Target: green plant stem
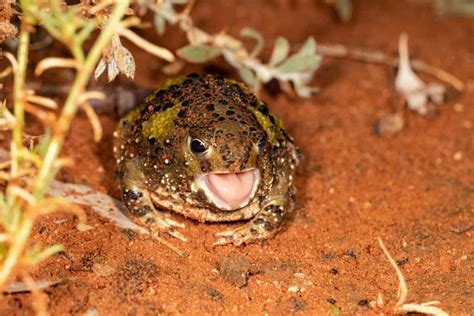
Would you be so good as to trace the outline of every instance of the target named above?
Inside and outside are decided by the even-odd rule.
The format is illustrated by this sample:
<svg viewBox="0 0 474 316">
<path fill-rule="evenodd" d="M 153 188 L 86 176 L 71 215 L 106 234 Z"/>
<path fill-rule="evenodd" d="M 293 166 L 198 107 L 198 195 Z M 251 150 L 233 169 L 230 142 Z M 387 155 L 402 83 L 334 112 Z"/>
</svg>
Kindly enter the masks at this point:
<svg viewBox="0 0 474 316">
<path fill-rule="evenodd" d="M 64 106 L 60 117 L 53 132 L 53 135 L 48 147 L 46 155 L 35 184 L 33 194 L 36 199 L 40 200 L 44 197 L 45 191 L 54 177 L 54 162 L 58 156 L 68 130 L 79 105 L 76 100 L 84 90 L 89 79 L 100 57 L 103 50 L 110 40 L 127 9 L 129 5 L 129 0 L 122 0 L 117 3 L 113 10 L 111 15 L 84 62 L 77 75 Z M 25 248 L 35 219 L 35 213 L 24 212 L 19 227 L 13 238 L 4 261 L 0 267 L 0 289 L 2 289 L 7 281 Z M 15 115 L 20 114 L 17 118 L 16 133 L 14 130 L 14 144 L 22 145 L 22 133 L 24 113 L 24 81 L 26 72 L 27 54 L 29 39 L 28 24 L 27 27 L 23 27 L 20 36 L 20 44 L 18 52 L 19 73 L 15 79 Z M 13 210 L 22 206 L 17 199 L 12 207 Z"/>
<path fill-rule="evenodd" d="M 77 102 L 78 96 L 83 92 L 90 77 L 105 47 L 109 42 L 116 29 L 127 9 L 129 5 L 129 0 L 124 0 L 118 2 L 114 8 L 112 13 L 86 58 L 84 63 L 80 68 L 66 100 L 60 117 L 53 131 L 53 135 L 49 144 L 42 168 L 40 169 L 34 190 L 33 196 L 38 199 L 44 195 L 45 191 L 54 177 L 53 170 L 54 162 L 58 156 L 68 130 L 79 105 Z"/>
<path fill-rule="evenodd" d="M 8 279 L 12 271 L 18 260 L 23 253 L 25 247 L 28 241 L 29 235 L 31 231 L 33 225 L 34 219 L 28 216 L 24 216 L 21 222 L 19 230 L 15 233 L 7 254 L 4 261 L 1 266 L 0 273 L 0 290 L 4 288 L 5 283 Z"/>
<path fill-rule="evenodd" d="M 12 146 L 14 146 L 11 151 L 12 155 L 12 174 L 14 177 L 18 173 L 20 165 L 20 157 L 16 154 L 23 146 L 23 139 L 24 113 L 25 94 L 24 89 L 28 57 L 28 50 L 30 39 L 30 33 L 27 28 L 23 28 L 19 36 L 19 43 L 17 55 L 17 62 L 18 64 L 14 79 L 14 109 L 15 123 L 12 135 L 13 139 Z"/>
<path fill-rule="evenodd" d="M 25 99 L 25 95 L 24 90 L 28 57 L 28 50 L 30 39 L 30 33 L 28 27 L 22 27 L 19 37 L 19 44 L 17 54 L 17 67 L 14 79 L 14 107 L 15 123 L 12 134 L 13 139 L 11 151 L 12 157 L 12 164 L 11 171 L 13 176 L 17 176 L 21 162 L 18 152 L 23 146 L 24 107 Z M 32 225 L 32 220 L 26 216 L 19 226 L 20 230 L 12 229 L 11 225 L 7 224 L 7 231 L 15 231 L 11 247 L 9 247 L 8 252 L 0 267 L 0 289 L 2 289 L 18 259 L 20 257 L 27 242 Z M 15 214 L 20 211 L 20 205 L 18 199 L 14 199 L 9 212 Z"/>
</svg>

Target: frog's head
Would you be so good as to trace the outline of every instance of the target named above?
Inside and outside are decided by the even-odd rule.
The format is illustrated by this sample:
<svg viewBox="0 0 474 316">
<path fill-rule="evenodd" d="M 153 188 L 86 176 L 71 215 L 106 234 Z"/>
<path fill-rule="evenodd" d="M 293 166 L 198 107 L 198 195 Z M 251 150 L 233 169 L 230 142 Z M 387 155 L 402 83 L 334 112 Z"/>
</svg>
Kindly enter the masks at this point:
<svg viewBox="0 0 474 316">
<path fill-rule="evenodd" d="M 231 110 L 227 106 L 217 107 L 214 112 L 219 114 L 212 124 L 202 124 L 198 122 L 189 130 L 185 145 L 187 163 L 193 168 L 194 176 L 193 191 L 205 198 L 208 203 L 220 210 L 231 211 L 244 207 L 252 201 L 260 185 L 262 173 L 261 169 L 267 159 L 262 159 L 267 152 L 269 144 L 265 133 L 258 123 L 253 113 L 241 107 L 236 107 Z"/>
</svg>

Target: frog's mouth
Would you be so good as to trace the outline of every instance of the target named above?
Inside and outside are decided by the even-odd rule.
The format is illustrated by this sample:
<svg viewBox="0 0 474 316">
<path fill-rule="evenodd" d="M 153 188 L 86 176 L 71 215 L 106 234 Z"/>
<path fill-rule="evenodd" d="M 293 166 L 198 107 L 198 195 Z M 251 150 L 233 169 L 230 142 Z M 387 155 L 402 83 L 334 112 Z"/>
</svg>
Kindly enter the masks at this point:
<svg viewBox="0 0 474 316">
<path fill-rule="evenodd" d="M 209 201 L 221 210 L 232 211 L 244 207 L 249 204 L 255 195 L 259 185 L 260 179 L 260 175 L 259 170 L 254 168 L 246 171 L 236 173 L 224 172 L 218 172 L 208 173 L 200 176 L 197 180 L 198 187 L 204 191 Z"/>
</svg>

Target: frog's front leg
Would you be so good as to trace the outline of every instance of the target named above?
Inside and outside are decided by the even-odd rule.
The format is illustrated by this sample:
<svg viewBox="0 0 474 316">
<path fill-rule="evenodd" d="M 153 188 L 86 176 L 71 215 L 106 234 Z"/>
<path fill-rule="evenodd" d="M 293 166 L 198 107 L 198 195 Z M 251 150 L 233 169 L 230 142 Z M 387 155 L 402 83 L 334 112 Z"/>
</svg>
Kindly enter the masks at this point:
<svg viewBox="0 0 474 316">
<path fill-rule="evenodd" d="M 187 241 L 186 237 L 176 230 L 176 228 L 185 228 L 184 224 L 174 221 L 156 208 L 153 203 L 148 188 L 143 184 L 146 183 L 144 175 L 138 170 L 136 161 L 126 161 L 119 172 L 121 179 L 121 185 L 123 200 L 131 215 L 135 217 L 137 221 L 150 229 L 152 235 L 159 235 L 162 233 L 167 233 L 170 235 L 183 241 Z"/>
<path fill-rule="evenodd" d="M 220 245 L 231 243 L 238 246 L 239 245 L 250 243 L 259 240 L 267 239 L 271 237 L 281 228 L 285 218 L 285 216 L 291 209 L 293 205 L 293 198 L 292 193 L 288 192 L 286 196 L 273 197 L 265 202 L 260 212 L 248 223 L 235 229 L 218 233 L 216 236 L 221 237 L 213 244 Z"/>
</svg>

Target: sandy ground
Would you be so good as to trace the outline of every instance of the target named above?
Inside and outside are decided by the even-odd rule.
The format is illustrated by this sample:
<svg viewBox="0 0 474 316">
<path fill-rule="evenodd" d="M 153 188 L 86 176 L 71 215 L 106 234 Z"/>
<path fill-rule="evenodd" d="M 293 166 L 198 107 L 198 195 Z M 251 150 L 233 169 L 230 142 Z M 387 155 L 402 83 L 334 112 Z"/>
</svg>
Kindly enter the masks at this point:
<svg viewBox="0 0 474 316">
<path fill-rule="evenodd" d="M 378 246 L 376 238 L 381 236 L 399 264 L 409 285 L 409 302 L 440 301 L 443 309 L 455 315 L 468 314 L 474 310 L 474 249 L 473 245 L 474 175 L 474 19 L 454 17 L 438 18 L 426 6 L 410 1 L 356 1 L 353 21 L 347 24 L 337 22 L 330 10 L 311 1 L 234 1 L 199 1 L 192 14 L 196 24 L 211 32 L 226 28 L 233 35 L 246 25 L 262 32 L 269 45 L 279 35 L 285 35 L 291 43 L 301 43 L 311 34 L 319 41 L 396 52 L 399 33 L 406 31 L 410 36 L 410 48 L 413 55 L 455 74 L 467 84 L 467 90 L 461 97 L 441 107 L 428 119 L 406 112 L 407 127 L 400 133 L 387 139 L 374 135 L 374 123 L 385 113 L 390 112 L 398 100 L 393 92 L 393 71 L 380 66 L 326 58 L 312 83 L 322 91 L 310 99 L 291 98 L 268 88 L 261 96 L 281 118 L 304 154 L 296 182 L 298 191 L 296 208 L 282 231 L 271 240 L 242 247 L 226 246 L 212 247 L 215 233 L 228 228 L 228 224 L 200 224 L 177 217 L 188 226 L 181 231 L 192 240 L 187 243 L 169 240 L 187 253 L 187 257 L 180 257 L 156 241 L 118 228 L 87 209 L 89 224 L 95 228 L 83 233 L 75 229 L 76 220 L 72 216 L 59 214 L 38 220 L 32 238 L 43 245 L 60 242 L 67 250 L 47 260 L 34 270 L 35 279 L 62 280 L 60 284 L 45 290 L 51 315 L 81 315 L 94 308 L 104 315 L 205 314 L 256 314 L 285 315 L 289 313 L 316 314 L 369 314 L 368 301 L 374 300 L 379 292 L 393 302 L 397 288 L 397 278 Z M 89 123 L 82 115 L 75 120 L 63 154 L 76 160 L 75 166 L 62 172 L 59 177 L 64 181 L 86 184 L 118 198 L 111 142 L 111 136 L 117 120 L 113 115 L 101 115 L 105 136 L 99 144 L 94 143 Z M 162 63 L 135 49 L 138 68 L 136 82 L 152 87 L 160 84 L 165 78 L 159 71 Z M 0 315 L 29 315 L 33 313 L 30 294 L 5 295 L 0 308 Z M 166 36 L 154 40 L 166 46 L 179 47 L 186 41 L 177 30 L 171 29 Z M 220 60 L 215 64 L 235 78 L 236 74 Z M 185 69 L 184 73 L 205 68 L 194 66 Z"/>
</svg>

